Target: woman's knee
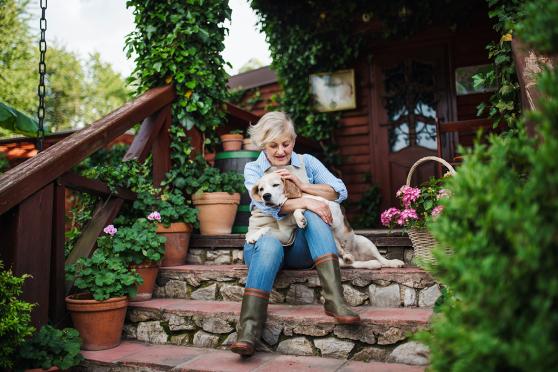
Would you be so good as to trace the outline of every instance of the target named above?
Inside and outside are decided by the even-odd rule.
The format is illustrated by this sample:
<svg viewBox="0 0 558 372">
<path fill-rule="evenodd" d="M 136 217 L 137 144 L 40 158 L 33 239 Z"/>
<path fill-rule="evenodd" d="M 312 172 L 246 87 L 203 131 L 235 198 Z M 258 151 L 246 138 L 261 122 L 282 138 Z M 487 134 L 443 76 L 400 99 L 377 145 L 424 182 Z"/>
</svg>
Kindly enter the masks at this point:
<svg viewBox="0 0 558 372">
<path fill-rule="evenodd" d="M 264 236 L 259 238 L 255 245 L 255 249 L 252 258 L 252 263 L 256 262 L 256 255 L 257 257 L 257 265 L 261 268 L 265 267 L 270 269 L 279 268 L 283 261 L 284 255 L 284 249 L 280 241 L 276 238 L 269 236 Z"/>
<path fill-rule="evenodd" d="M 317 227 L 318 226 L 329 227 L 321 217 L 312 211 L 308 210 L 306 210 L 303 214 L 306 219 L 308 227 L 309 226 Z"/>
</svg>

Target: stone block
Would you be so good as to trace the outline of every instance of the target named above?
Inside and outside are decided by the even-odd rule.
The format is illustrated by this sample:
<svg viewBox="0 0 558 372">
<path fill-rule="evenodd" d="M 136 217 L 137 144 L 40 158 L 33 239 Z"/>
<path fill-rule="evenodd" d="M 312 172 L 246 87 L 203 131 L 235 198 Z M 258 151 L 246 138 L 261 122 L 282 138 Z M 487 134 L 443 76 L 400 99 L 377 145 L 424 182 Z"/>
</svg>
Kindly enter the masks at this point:
<svg viewBox="0 0 558 372">
<path fill-rule="evenodd" d="M 168 324 L 170 330 L 173 331 L 188 330 L 192 330 L 196 329 L 196 327 L 191 319 L 187 317 L 183 317 L 175 314 L 169 313 L 164 313 L 163 318 Z"/>
<path fill-rule="evenodd" d="M 271 293 L 270 294 L 270 303 L 281 303 L 285 302 L 285 296 L 279 292 L 274 289 L 273 289 Z"/>
<path fill-rule="evenodd" d="M 417 306 L 416 295 L 416 290 L 413 288 L 405 286 L 402 286 L 403 292 L 403 302 L 405 307 Z"/>
<path fill-rule="evenodd" d="M 189 343 L 189 335 L 186 333 L 182 333 L 184 334 L 178 334 L 170 336 L 170 340 L 168 341 L 172 344 L 177 345 L 188 345 Z"/>
<path fill-rule="evenodd" d="M 207 318 L 203 320 L 202 327 L 204 331 L 212 333 L 223 334 L 229 333 L 234 329 L 226 320 L 219 318 Z"/>
<path fill-rule="evenodd" d="M 218 346 L 219 344 L 219 336 L 204 332 L 204 331 L 200 330 L 194 334 L 193 341 L 193 345 L 199 347 L 214 348 Z"/>
<path fill-rule="evenodd" d="M 337 337 L 346 339 L 357 340 L 370 344 L 373 344 L 377 341 L 371 328 L 357 325 L 335 325 L 334 333 Z"/>
<path fill-rule="evenodd" d="M 148 321 L 139 323 L 137 329 L 137 340 L 157 344 L 163 344 L 167 343 L 169 339 L 168 335 L 159 321 Z"/>
<path fill-rule="evenodd" d="M 301 284 L 294 284 L 290 286 L 290 287 L 287 293 L 286 301 L 290 304 L 311 304 L 315 302 L 314 290 L 307 287 Z"/>
<path fill-rule="evenodd" d="M 188 251 L 186 261 L 187 264 L 203 264 L 205 261 L 205 250 L 203 249 L 194 249 L 190 248 Z"/>
<path fill-rule="evenodd" d="M 123 337 L 129 339 L 136 339 L 137 337 L 137 327 L 134 325 L 128 324 L 124 324 L 123 331 Z"/>
<path fill-rule="evenodd" d="M 293 333 L 299 334 L 318 337 L 328 335 L 333 330 L 334 326 L 333 324 L 315 324 L 317 325 L 311 324 L 301 324 L 294 326 Z"/>
<path fill-rule="evenodd" d="M 330 337 L 326 338 L 314 339 L 314 345 L 320 350 L 323 357 L 328 357 L 342 359 L 346 359 L 354 347 L 355 344 L 353 342 L 340 340 L 334 337 Z"/>
<path fill-rule="evenodd" d="M 225 338 L 225 339 L 221 345 L 222 346 L 229 346 L 236 342 L 237 338 L 237 332 L 233 332 Z"/>
<path fill-rule="evenodd" d="M 441 294 L 439 287 L 436 283 L 435 285 L 432 286 L 424 289 L 419 292 L 419 294 L 418 303 L 419 307 L 433 307 L 436 301 Z"/>
<path fill-rule="evenodd" d="M 211 251 L 207 251 L 206 258 L 206 262 L 208 261 L 213 263 L 216 264 L 231 264 L 232 262 L 231 258 L 231 254 L 229 250 L 215 250 Z"/>
<path fill-rule="evenodd" d="M 377 341 L 379 345 L 383 345 L 394 344 L 402 340 L 406 339 L 405 331 L 401 329 L 393 327 L 390 327 L 387 331 L 381 332 L 378 335 L 378 339 Z"/>
<path fill-rule="evenodd" d="M 415 365 L 419 365 L 423 366 L 429 364 L 429 355 L 430 353 L 428 347 L 423 344 L 417 342 L 411 341 L 398 346 L 392 351 L 387 360 L 388 362 L 401 363 Z"/>
<path fill-rule="evenodd" d="M 378 347 L 363 347 L 359 352 L 355 353 L 352 359 L 353 360 L 366 362 L 373 361 L 379 361 L 383 362 L 388 358 L 389 350 Z"/>
<path fill-rule="evenodd" d="M 275 345 L 278 341 L 281 333 L 284 327 L 280 324 L 268 321 L 266 323 L 262 333 L 262 339 L 267 343 L 270 345 Z"/>
<path fill-rule="evenodd" d="M 232 263 L 235 264 L 241 264 L 244 262 L 243 259 L 243 250 L 235 249 L 233 249 L 232 252 Z"/>
<path fill-rule="evenodd" d="M 400 292 L 398 284 L 392 284 L 384 287 L 372 284 L 369 287 L 369 291 L 370 305 L 377 307 L 399 307 L 401 302 L 400 297 Z"/>
<path fill-rule="evenodd" d="M 350 286 L 351 285 L 344 284 L 342 285 L 343 289 L 343 294 L 346 301 L 350 306 L 358 306 L 362 304 L 368 299 L 368 295 L 364 294 Z"/>
<path fill-rule="evenodd" d="M 244 288 L 240 286 L 235 285 L 231 285 L 225 284 L 226 285 L 221 285 L 220 290 L 221 297 L 226 301 L 242 301 L 243 296 L 244 292 Z"/>
<path fill-rule="evenodd" d="M 165 286 L 165 296 L 168 298 L 181 298 L 185 299 L 188 298 L 188 289 L 187 285 L 184 281 L 174 280 L 169 280 Z"/>
<path fill-rule="evenodd" d="M 215 283 L 211 285 L 206 287 L 200 288 L 192 292 L 190 298 L 196 300 L 203 300 L 208 301 L 215 300 L 216 298 L 217 285 Z"/>
<path fill-rule="evenodd" d="M 277 352 L 284 354 L 293 355 L 297 355 L 306 356 L 313 355 L 313 350 L 311 342 L 307 338 L 303 337 L 296 337 L 292 338 L 280 342 L 277 348 Z"/>
</svg>

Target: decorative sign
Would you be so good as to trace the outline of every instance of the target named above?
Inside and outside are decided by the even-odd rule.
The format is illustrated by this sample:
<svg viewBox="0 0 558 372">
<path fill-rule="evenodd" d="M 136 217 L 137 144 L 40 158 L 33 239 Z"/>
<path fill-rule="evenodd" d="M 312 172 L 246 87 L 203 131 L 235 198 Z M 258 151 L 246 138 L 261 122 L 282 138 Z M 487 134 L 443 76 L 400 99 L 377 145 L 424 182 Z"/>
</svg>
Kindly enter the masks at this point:
<svg viewBox="0 0 558 372">
<path fill-rule="evenodd" d="M 356 97 L 355 90 L 354 69 L 344 70 L 328 73 L 310 74 L 310 84 L 311 92 L 315 99 L 316 104 L 315 108 L 321 112 L 328 112 L 352 109 L 356 108 Z"/>
</svg>

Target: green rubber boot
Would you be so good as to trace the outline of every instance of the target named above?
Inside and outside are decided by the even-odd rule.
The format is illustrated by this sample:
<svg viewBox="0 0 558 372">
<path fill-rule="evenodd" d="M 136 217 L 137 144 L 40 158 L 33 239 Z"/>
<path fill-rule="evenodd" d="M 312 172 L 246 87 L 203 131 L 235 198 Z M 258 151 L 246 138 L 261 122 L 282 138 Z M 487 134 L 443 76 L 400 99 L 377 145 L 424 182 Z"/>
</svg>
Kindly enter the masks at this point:
<svg viewBox="0 0 558 372">
<path fill-rule="evenodd" d="M 325 313 L 330 316 L 334 317 L 339 324 L 360 324 L 360 319 L 359 315 L 350 309 L 345 303 L 341 281 L 341 276 L 337 254 L 327 254 L 321 256 L 316 259 L 315 263 L 318 273 L 323 291 L 323 296 L 325 300 L 324 307 Z"/>
<path fill-rule="evenodd" d="M 256 343 L 260 338 L 267 315 L 267 308 L 269 300 L 269 293 L 267 292 L 252 288 L 246 288 L 244 294 L 239 321 L 240 323 L 240 329 L 238 332 L 237 341 L 231 345 L 231 351 L 244 356 L 250 356 L 254 354 Z"/>
</svg>

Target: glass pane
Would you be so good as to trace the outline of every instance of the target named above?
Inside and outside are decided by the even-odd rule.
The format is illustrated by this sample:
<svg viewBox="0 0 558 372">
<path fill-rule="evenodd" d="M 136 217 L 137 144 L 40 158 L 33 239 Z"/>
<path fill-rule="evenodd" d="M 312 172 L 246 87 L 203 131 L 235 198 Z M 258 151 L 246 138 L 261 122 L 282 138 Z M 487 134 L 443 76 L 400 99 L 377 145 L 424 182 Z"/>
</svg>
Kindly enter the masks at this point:
<svg viewBox="0 0 558 372">
<path fill-rule="evenodd" d="M 416 128 L 416 145 L 427 148 L 433 150 L 437 150 L 436 135 L 436 126 L 433 124 L 428 124 L 421 121 L 417 121 Z"/>
<path fill-rule="evenodd" d="M 409 136 L 409 127 L 407 123 L 403 123 L 396 126 L 389 127 L 389 138 L 390 152 L 396 152 L 407 147 L 409 147 L 410 143 Z"/>
<path fill-rule="evenodd" d="M 492 91 L 497 90 L 495 86 L 486 82 L 487 81 L 481 77 L 487 74 L 494 74 L 493 66 L 488 64 L 482 65 L 460 67 L 456 69 L 455 74 L 456 91 L 457 95 L 464 95 Z"/>
</svg>

